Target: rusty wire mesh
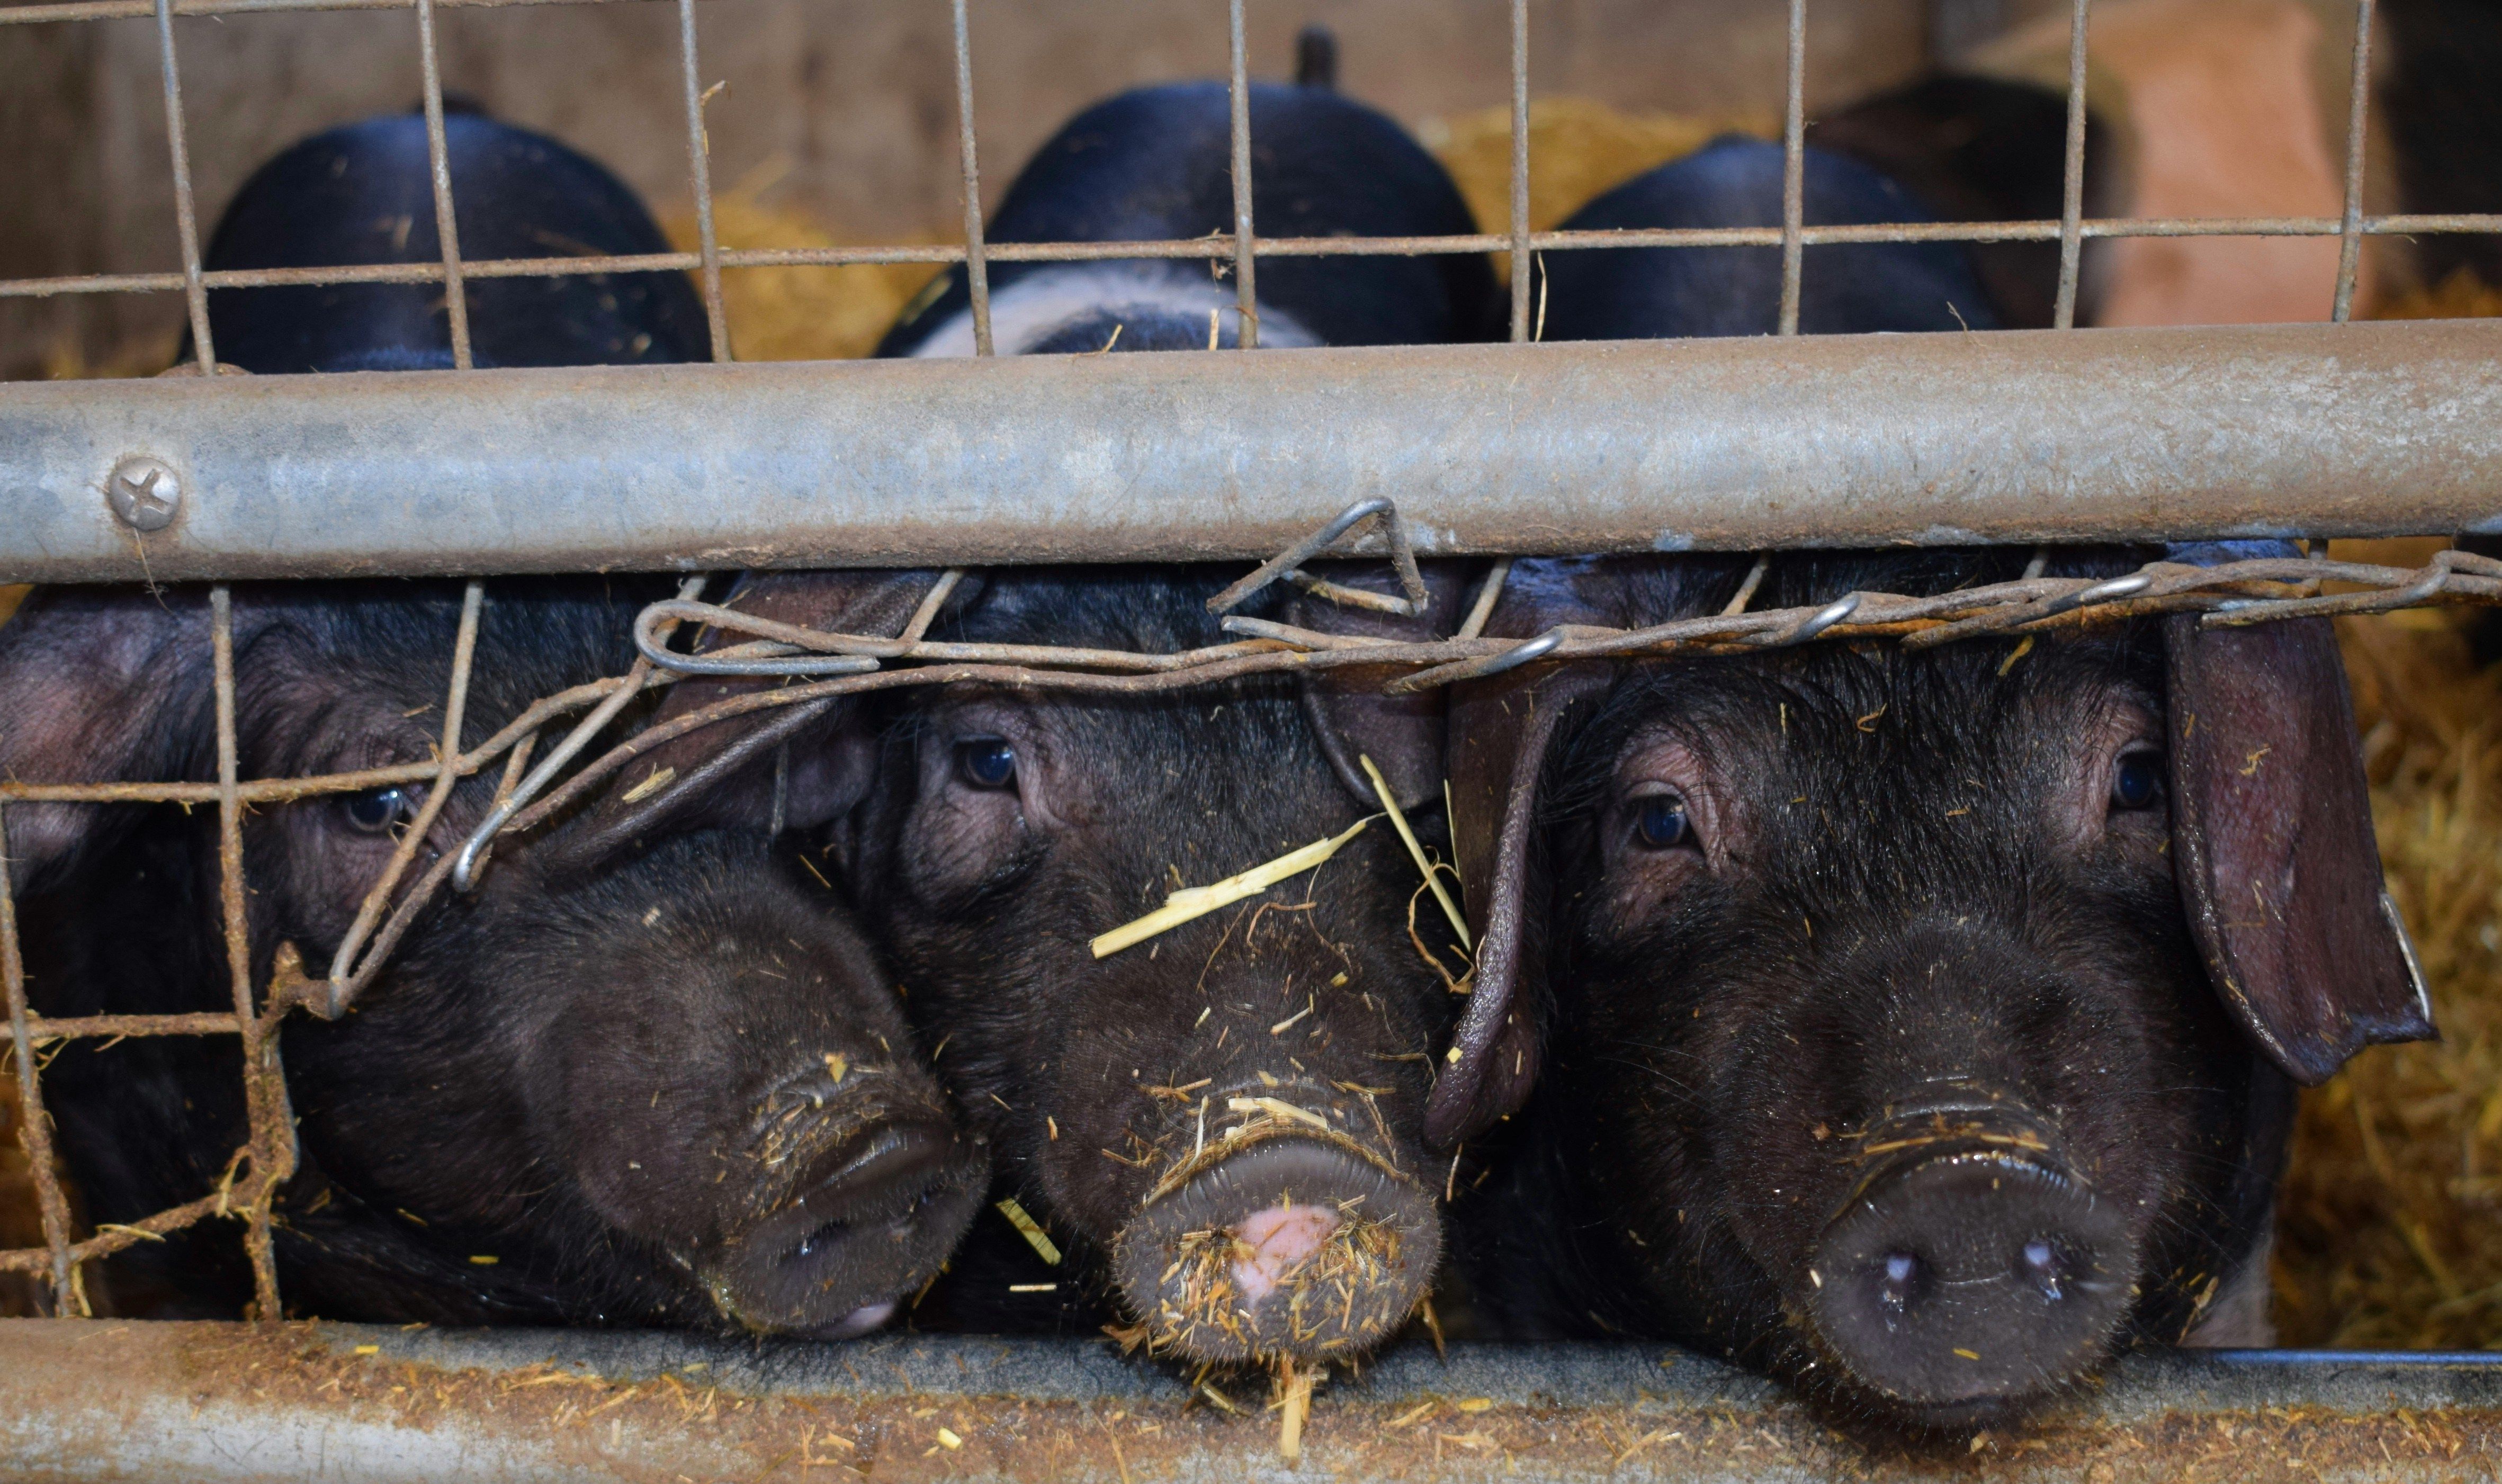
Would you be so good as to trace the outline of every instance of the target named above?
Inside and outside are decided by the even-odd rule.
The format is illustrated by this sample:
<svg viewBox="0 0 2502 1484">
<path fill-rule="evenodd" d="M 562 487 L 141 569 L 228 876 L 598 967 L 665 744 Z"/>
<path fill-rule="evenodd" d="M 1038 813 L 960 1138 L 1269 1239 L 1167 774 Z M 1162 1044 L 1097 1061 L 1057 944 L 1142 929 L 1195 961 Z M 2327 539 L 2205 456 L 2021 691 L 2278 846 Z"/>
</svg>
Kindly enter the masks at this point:
<svg viewBox="0 0 2502 1484">
<path fill-rule="evenodd" d="M 2039 576 L 1930 598 L 1858 592 L 1817 609 L 1748 611 L 1762 562 L 1727 612 L 1632 631 L 1569 625 L 1525 641 L 1481 634 L 1510 563 L 1499 561 L 1448 639 L 1394 644 L 1229 617 L 1234 642 L 1175 656 L 928 642 L 934 598 L 899 638 L 794 630 L 693 599 L 699 583 L 647 611 L 636 631 L 645 651 L 628 672 L 540 699 L 472 750 L 459 745 L 483 590 L 469 584 L 455 653 L 442 744 L 434 760 L 312 777 L 244 781 L 238 775 L 230 589 L 211 589 L 218 781 L 100 784 L 0 783 L 0 802 L 213 803 L 218 808 L 220 914 L 233 1003 L 231 1012 L 45 1018 L 30 1011 L 10 884 L 0 875 L 0 966 L 20 1118 L 46 1244 L 0 1252 L 0 1270 L 46 1275 L 57 1313 L 86 1314 L 82 1265 L 217 1216 L 243 1218 L 260 1318 L 282 1315 L 272 1242 L 272 1196 L 294 1170 L 294 1140 L 276 1031 L 290 1008 L 340 1013 L 456 869 L 471 870 L 490 839 L 537 827 L 660 742 L 739 715 L 894 687 L 970 682 L 1098 692 L 1177 690 L 1260 674 L 1368 665 L 1404 670 L 1392 689 L 1424 689 L 1533 662 L 1742 651 L 1827 639 L 1897 638 L 1912 646 L 2190 610 L 2222 624 L 2460 602 L 2502 605 L 2502 562 L 2450 551 L 2417 570 L 2326 560 L 2322 545 L 2311 556 L 2198 568 L 2161 562 L 2118 580 Z M 179 272 L 0 280 L 0 297 L 183 291 L 199 371 L 217 369 L 206 298 L 209 288 L 389 283 L 444 285 L 455 368 L 473 367 L 464 281 L 662 270 L 697 275 L 715 361 L 731 358 L 721 285 L 724 270 L 896 263 L 965 265 L 977 355 L 993 354 L 989 262 L 1190 257 L 1231 263 L 1241 312 L 1240 349 L 1256 349 L 1258 257 L 1508 252 L 1511 342 L 1535 339 L 1532 263 L 1538 253 L 1606 248 L 1777 247 L 1783 254 L 1778 332 L 1797 335 L 1805 247 L 1837 243 L 2056 241 L 2061 249 L 2054 326 L 2073 328 L 2083 240 L 2157 236 L 2335 236 L 2342 242 L 2331 318 L 2350 318 L 2363 236 L 2502 232 L 2502 214 L 2365 215 L 2361 203 L 2374 0 L 2357 0 L 2340 217 L 2092 219 L 2082 217 L 2088 0 L 2072 3 L 2062 218 L 2048 220 L 1809 226 L 1803 217 L 1805 0 L 1787 0 L 1782 223 L 1777 227 L 1589 231 L 1529 229 L 1528 0 L 1510 0 L 1509 230 L 1432 237 L 1259 238 L 1253 219 L 1243 0 L 1227 0 L 1234 230 L 1171 242 L 985 243 L 966 0 L 949 0 L 964 219 L 962 245 L 725 250 L 716 234 L 693 0 L 675 0 L 697 251 L 635 255 L 464 260 L 459 246 L 445 137 L 437 10 L 612 0 L 78 0 L 0 8 L 0 26 L 154 17 L 182 261 Z M 423 263 L 212 271 L 204 269 L 186 133 L 174 18 L 305 11 L 415 10 L 440 260 Z M 45 1050 L 69 1039 L 224 1034 L 241 1037 L 249 1132 L 216 1188 L 187 1203 L 75 1239 L 39 1087 Z M 282 949 L 267 986 L 253 984 L 242 856 L 242 821 L 249 806 L 416 782 L 432 786 L 324 977 L 308 977 L 291 948 Z M 626 738 L 558 783 L 558 772 L 635 697 L 689 673 L 801 676 L 802 683 L 739 694 Z M 400 890 L 453 784 L 501 759 L 505 767 L 490 815 L 459 854 L 445 854 Z M 1320 555 L 1363 518 L 1382 516 L 1393 554 L 1413 562 L 1389 501 L 1361 504 L 1225 594 L 1229 606 Z M 696 658 L 665 647 L 668 631 L 696 621 L 751 641 Z M 534 769 L 530 760 L 543 728 L 574 713 L 588 713 Z M 1314 580 L 1324 596 L 1383 606 Z"/>
</svg>

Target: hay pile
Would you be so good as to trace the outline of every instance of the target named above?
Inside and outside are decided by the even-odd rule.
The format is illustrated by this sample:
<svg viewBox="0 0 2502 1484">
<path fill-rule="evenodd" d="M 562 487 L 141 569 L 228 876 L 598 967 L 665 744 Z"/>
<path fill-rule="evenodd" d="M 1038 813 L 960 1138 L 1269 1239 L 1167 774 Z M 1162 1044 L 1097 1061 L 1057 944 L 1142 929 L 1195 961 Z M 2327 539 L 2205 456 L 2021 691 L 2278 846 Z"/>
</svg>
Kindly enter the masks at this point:
<svg viewBox="0 0 2502 1484">
<path fill-rule="evenodd" d="M 1777 139 L 1779 122 L 1771 115 L 1702 116 L 1623 111 L 1594 100 L 1563 97 L 1533 101 L 1530 110 L 1530 226 L 1534 231 L 1553 228 L 1593 197 L 1644 172 L 1691 152 L 1721 134 L 1735 131 Z M 1417 135 L 1451 172 L 1482 230 L 1509 231 L 1510 112 L 1507 106 L 1422 121 Z"/>
<path fill-rule="evenodd" d="M 940 270 L 930 263 L 828 267 L 726 269 L 722 294 L 734 356 L 741 360 L 803 360 L 866 357 L 908 301 Z M 771 191 L 783 171 L 770 161 L 715 198 L 716 239 L 724 249 L 791 249 L 862 245 L 869 239 L 843 234 L 799 208 L 772 203 Z M 665 230 L 679 251 L 696 252 L 700 241 L 692 210 L 665 222 Z M 904 241 L 913 244 L 938 239 L 915 235 Z M 896 238 L 877 239 L 877 246 L 895 246 Z"/>
<path fill-rule="evenodd" d="M 2502 1348 L 2502 666 L 2479 671 L 2452 618 L 2432 613 L 2340 622 L 2373 789 L 2375 819 L 2389 887 L 2411 927 L 2431 988 L 2442 1042 L 2368 1050 L 2326 1087 L 2305 1096 L 2282 1199 L 2274 1280 L 2282 1343 L 2346 1347 Z"/>
</svg>

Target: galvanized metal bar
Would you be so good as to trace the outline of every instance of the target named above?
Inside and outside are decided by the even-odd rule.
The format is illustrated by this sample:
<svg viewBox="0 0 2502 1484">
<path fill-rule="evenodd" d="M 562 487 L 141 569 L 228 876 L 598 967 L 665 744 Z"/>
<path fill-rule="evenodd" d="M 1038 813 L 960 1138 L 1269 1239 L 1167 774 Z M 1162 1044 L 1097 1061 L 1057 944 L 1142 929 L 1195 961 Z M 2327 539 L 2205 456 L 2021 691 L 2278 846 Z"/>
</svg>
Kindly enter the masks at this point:
<svg viewBox="0 0 2502 1484">
<path fill-rule="evenodd" d="M 969 46 L 969 27 L 966 0 L 951 0 L 956 93 L 959 116 L 960 175 L 964 205 L 964 241 L 962 260 L 965 263 L 976 356 L 993 355 L 994 348 L 979 177 L 974 97 Z"/>
<path fill-rule="evenodd" d="M 1804 189 L 1804 113 L 1805 0 L 1788 0 L 1785 56 L 1782 212 L 1781 240 L 1782 259 L 1781 294 L 1778 313 L 1778 333 L 1784 337 L 1798 334 L 1803 265 Z"/>
<path fill-rule="evenodd" d="M 722 362 L 732 359 L 722 291 L 722 270 L 709 168 L 708 133 L 703 115 L 706 96 L 699 84 L 694 0 L 678 0 L 682 84 L 688 133 L 692 187 L 695 202 L 699 246 L 700 282 L 708 323 L 712 360 Z"/>
<path fill-rule="evenodd" d="M 2345 168 L 2342 241 L 2332 310 L 2332 320 L 2340 323 L 2350 320 L 2359 269 L 2372 34 L 2375 9 L 2374 0 L 2356 0 L 2355 34 L 2352 45 Z"/>
<path fill-rule="evenodd" d="M 1127 1362 L 1100 1341 L 887 1335 L 832 1345 L 592 1331 L 440 1332 L 328 1325 L 88 1324 L 0 1320 L 0 1470 L 17 1476 L 170 1478 L 207 1481 L 489 1479 L 907 1477 L 979 1480 L 1277 1477 L 1277 1419 L 1261 1406 L 1260 1383 Z M 1630 1341 L 1619 1344 L 1403 1346 L 1331 1381 L 1317 1394 L 1302 1443 L 1314 1474 L 1370 1478 L 1797 1480 L 1937 1476 L 2166 1482 L 2190 1473 L 2352 1480 L 2447 1475 L 2502 1448 L 2502 1367 L 2493 1356 L 2177 1351 L 2122 1357 L 2101 1384 L 2033 1421 L 1991 1430 L 1954 1460 L 1848 1438 L 1772 1384 L 1686 1351 Z"/>
<path fill-rule="evenodd" d="M 203 376 L 214 375 L 216 362 L 209 323 L 193 186 L 188 159 L 177 51 L 173 33 L 170 0 L 156 0 L 155 9 L 163 103 L 176 207 L 179 243 L 182 255 L 182 277 L 197 366 Z"/>
<path fill-rule="evenodd" d="M 1511 127 L 1509 172 L 1509 263 L 1510 308 L 1509 340 L 1519 344 L 1532 338 L 1530 294 L 1532 262 L 1529 181 L 1530 159 L 1528 60 L 1528 0 L 1510 0 L 1510 90 Z"/>
<path fill-rule="evenodd" d="M 1253 219 L 1254 203 L 1244 14 L 1244 0 L 1228 0 L 1229 56 L 1229 149 L 1234 216 L 1233 245 L 1237 313 L 1237 349 L 1257 350 L 1259 333 Z"/>
<path fill-rule="evenodd" d="M 65 1316 L 83 1313 L 71 1250 L 68 1206 L 55 1171 L 50 1117 L 42 1097 L 13 892 L 6 862 L 5 808 L 0 808 L 0 991 L 4 991 L 13 1047 L 13 1069 L 17 1086 L 18 1143 L 28 1162 L 30 1178 L 34 1186 L 51 1283 L 53 1311 Z"/>
<path fill-rule="evenodd" d="M 2085 89 L 2090 0 L 2072 0 L 2066 96 L 2067 112 L 2063 163 L 2062 211 L 2059 235 L 2060 262 L 2054 306 L 2054 328 L 2066 329 L 2074 326 L 2080 273 L 2081 243 L 2085 235 L 2082 212 L 2084 160 L 2087 127 Z"/>
<path fill-rule="evenodd" d="M 243 803 L 237 792 L 239 769 L 231 594 L 221 584 L 211 590 L 211 626 L 219 809 L 220 896 L 224 943 L 238 1032 L 241 1036 L 251 1164 L 246 1245 L 254 1279 L 256 1316 L 267 1323 L 282 1318 L 271 1239 L 271 1211 L 278 1183 L 291 1170 L 293 1130 L 286 1112 L 286 1091 L 279 1065 L 275 1029 L 260 1023 L 254 1006 L 242 839 Z"/>
<path fill-rule="evenodd" d="M 435 30 L 434 0 L 416 0 L 422 73 L 422 106 L 425 121 L 433 207 L 436 220 L 452 354 L 455 367 L 465 371 L 474 365 L 445 131 L 439 55 Z"/>
<path fill-rule="evenodd" d="M 1517 553 L 2265 535 L 2394 535 L 2502 527 L 2502 320 L 1411 348 L 1001 359 L 981 365 L 849 361 L 0 385 L 0 582 L 493 572 L 1268 557 L 1364 496 L 1393 495 L 1424 553 Z M 182 514 L 139 554 L 101 492 L 108 470 L 134 451 L 166 459 L 184 478 Z"/>
</svg>

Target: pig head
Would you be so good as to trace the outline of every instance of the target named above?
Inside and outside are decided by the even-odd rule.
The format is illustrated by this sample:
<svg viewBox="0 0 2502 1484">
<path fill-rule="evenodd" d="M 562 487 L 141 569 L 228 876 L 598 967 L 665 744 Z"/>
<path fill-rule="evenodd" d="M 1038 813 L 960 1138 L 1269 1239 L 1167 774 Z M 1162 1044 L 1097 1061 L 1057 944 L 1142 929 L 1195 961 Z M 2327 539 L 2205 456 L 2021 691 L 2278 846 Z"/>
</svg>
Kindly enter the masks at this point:
<svg viewBox="0 0 2502 1484">
<path fill-rule="evenodd" d="M 1372 761 L 1430 848 L 1448 854 L 1439 802 L 1440 704 L 1384 699 L 1367 688 L 1387 675 L 1250 676 L 1174 691 L 1128 681 L 1094 690 L 1049 689 L 997 664 L 956 672 L 958 684 L 893 691 L 882 718 L 862 712 L 793 747 L 786 778 L 873 772 L 859 809 L 785 791 L 789 826 L 811 831 L 883 938 L 948 1085 L 991 1140 L 1000 1187 L 1067 1255 L 1063 1283 L 1101 1295 L 1157 1349 L 1206 1362 L 1359 1353 L 1405 1321 L 1427 1289 L 1440 1253 L 1439 1174 L 1420 1136 L 1424 1104 L 1456 1000 L 1446 980 L 1466 967 L 1396 832 L 1377 817 L 1318 866 L 1229 907 L 1108 954 L 1093 943 L 1187 886 L 1203 886 L 1346 831 L 1384 810 L 1363 763 Z M 997 572 L 957 590 L 929 634 L 942 645 L 1068 645 L 1165 654 L 1227 642 L 1206 603 L 1224 579 L 1186 567 Z M 814 604 L 813 627 L 836 628 L 906 605 L 873 596 L 890 578 L 818 573 L 759 578 L 741 596 L 785 620 Z M 1416 632 L 1453 608 L 1446 594 L 1424 621 L 1395 620 L 1308 599 L 1255 601 L 1254 612 L 1313 626 Z M 723 796 L 764 797 L 761 759 L 744 787 L 725 781 Z"/>
<path fill-rule="evenodd" d="M 654 1323 L 835 1335 L 870 1327 L 933 1272 L 971 1216 L 984 1164 L 961 1134 L 865 943 L 794 862 L 773 857 L 761 832 L 693 828 L 652 837 L 585 870 L 569 821 L 501 848 L 476 894 L 440 895 L 348 1015 L 333 1024 L 288 1018 L 282 1048 L 303 1158 L 276 1211 L 283 1296 L 303 1312 L 372 1321 Z M 220 1011 L 231 1007 L 219 919 L 214 808 L 17 803 L 7 814 L 36 1000 L 48 1014 Z M 21 782 L 214 778 L 208 606 L 199 590 L 40 590 L 0 633 L 0 765 Z M 461 595 L 456 587 L 297 586 L 238 589 L 233 599 L 241 776 L 283 777 L 424 761 L 436 745 Z M 96 1221 L 129 1222 L 211 1191 L 241 1136 L 240 1067 L 231 1039 L 162 1037 L 64 1049 L 44 1078 L 73 1173 Z M 256 805 L 244 825 L 252 973 L 264 986 L 282 942 L 325 965 L 430 784 Z M 464 745 L 543 695 L 623 669 L 640 583 L 498 582 L 484 604 Z M 164 1244 L 145 1243 L 111 1265 L 124 1310 L 232 1314 L 243 1280 L 231 1233 L 206 1228 Z M 495 785 L 493 768 L 457 786 L 416 860 L 421 873 L 484 818 Z"/>
<path fill-rule="evenodd" d="M 1843 1413 L 1916 1428 L 1980 1425 L 2077 1386 L 2117 1346 L 2178 1340 L 2238 1294 L 2263 1304 L 2264 1235 L 2296 1082 L 2317 1083 L 2364 1044 L 2432 1033 L 2402 932 L 2383 894 L 2344 676 L 2323 621 L 2213 629 L 2191 615 L 2022 640 L 1969 642 L 1918 653 L 1860 643 L 1557 670 L 1476 683 L 1453 701 L 1454 781 L 1470 902 L 1482 916 L 1478 988 L 1459 1037 L 1467 1058 L 1437 1091 L 1435 1130 L 1452 1138 L 1526 1104 L 1502 1202 L 1488 1219 L 1480 1281 L 1530 1331 L 1635 1330 L 1699 1345 L 1786 1377 Z M 1691 558 L 1535 564 L 1489 627 L 1528 635 L 1566 622 L 1630 626 L 1720 610 L 1743 564 Z M 1757 607 L 1819 605 L 1851 590 L 1924 592 L 2016 576 L 2021 551 L 1788 557 L 1772 563 Z M 2090 575 L 2134 567 L 2116 554 L 2079 553 L 2050 569 Z M 1520 1074 L 1542 1054 L 1548 1065 L 1534 1099 Z"/>
</svg>

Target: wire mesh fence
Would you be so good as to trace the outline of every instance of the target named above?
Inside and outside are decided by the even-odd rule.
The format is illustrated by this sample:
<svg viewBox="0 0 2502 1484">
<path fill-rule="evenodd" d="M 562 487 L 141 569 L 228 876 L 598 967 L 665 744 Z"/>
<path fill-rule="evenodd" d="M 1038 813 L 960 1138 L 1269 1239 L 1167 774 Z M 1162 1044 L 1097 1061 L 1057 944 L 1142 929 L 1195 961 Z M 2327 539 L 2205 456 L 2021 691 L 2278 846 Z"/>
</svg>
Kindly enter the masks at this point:
<svg viewBox="0 0 2502 1484">
<path fill-rule="evenodd" d="M 925 636 L 942 588 L 899 635 L 825 633 L 772 624 L 698 599 L 699 581 L 646 612 L 636 630 L 643 653 L 624 674 L 540 699 L 471 749 L 461 745 L 484 586 L 467 585 L 438 755 L 431 760 L 307 778 L 240 778 L 230 589 L 212 589 L 216 781 L 0 785 L 0 803 L 177 803 L 217 809 L 220 906 L 233 1008 L 216 1013 L 43 1018 L 30 1008 L 13 894 L 0 882 L 0 966 L 25 1142 L 45 1244 L 0 1253 L 0 1270 L 43 1275 L 57 1313 L 85 1314 L 84 1265 L 213 1218 L 241 1218 L 261 1318 L 284 1312 L 273 1249 L 272 1196 L 294 1172 L 295 1149 L 277 1029 L 290 1010 L 340 1015 L 454 874 L 470 870 L 489 842 L 543 824 L 660 743 L 739 715 L 884 688 L 984 682 L 1103 692 L 1171 691 L 1256 675 L 1359 666 L 1397 670 L 1394 689 L 1422 690 L 1534 662 L 1732 652 L 1829 640 L 1897 639 L 1912 647 L 2186 611 L 2219 624 L 2467 602 L 2502 605 L 2502 561 L 2451 552 L 2417 569 L 2328 560 L 2323 544 L 2307 556 L 2193 567 L 2161 562 L 2116 580 L 2047 577 L 2038 561 L 2022 580 L 1928 598 L 1860 592 L 1813 609 L 1748 610 L 1763 562 L 1726 612 L 1639 630 L 1567 626 L 1525 641 L 1482 633 L 1510 563 L 1499 560 L 1443 640 L 1412 644 L 1350 638 L 1240 616 L 1227 619 L 1230 644 L 1170 656 L 939 643 Z M 967 0 L 949 0 L 964 230 L 958 244 L 738 250 L 722 247 L 716 227 L 693 0 L 676 0 L 678 60 L 697 250 L 627 256 L 466 260 L 456 226 L 435 21 L 440 10 L 591 0 L 83 0 L 0 9 L 0 26 L 154 18 L 182 260 L 179 272 L 0 280 L 0 297 L 181 291 L 199 371 L 219 368 L 207 299 L 211 289 L 306 285 L 441 284 L 456 369 L 472 368 L 467 281 L 665 270 L 697 276 L 716 362 L 731 358 L 722 277 L 745 269 L 891 263 L 964 265 L 977 355 L 992 355 L 990 263 L 1150 258 L 1203 259 L 1232 271 L 1245 350 L 1258 348 L 1257 281 L 1261 257 L 1508 253 L 1511 343 L 1538 338 L 1535 268 L 1539 253 L 1613 248 L 1777 247 L 1782 260 L 1778 331 L 1797 335 L 1807 246 L 1889 242 L 2057 242 L 2056 328 L 2075 326 L 2082 243 L 2107 237 L 2333 236 L 2341 246 L 2330 319 L 2350 317 L 2363 238 L 2387 235 L 2502 232 L 2502 215 L 2367 215 L 2363 191 L 2374 0 L 2356 3 L 2339 217 L 2093 219 L 2083 215 L 2089 3 L 2071 8 L 2062 216 L 2054 220 L 1809 225 L 1804 205 L 1806 0 L 1787 0 L 1781 221 L 1777 227 L 1600 231 L 1530 229 L 1529 0 L 1509 0 L 1510 210 L 1507 231 L 1426 237 L 1260 237 L 1253 215 L 1244 0 L 1227 0 L 1233 213 L 1232 230 L 1191 240 L 991 244 L 985 241 Z M 219 271 L 205 269 L 187 149 L 175 18 L 321 10 L 414 10 L 440 259 L 423 263 Z M 66 1040 L 231 1034 L 241 1041 L 248 1133 L 214 1190 L 142 1220 L 76 1235 L 40 1091 L 45 1057 Z M 347 940 L 318 977 L 284 950 L 268 982 L 255 984 L 246 907 L 244 819 L 253 806 L 400 784 L 430 785 L 425 804 L 366 894 Z M 1301 572 L 1371 519 L 1409 583 L 1403 603 L 1421 603 L 1409 542 L 1389 500 L 1363 501 L 1223 595 L 1230 608 L 1268 582 L 1298 579 L 1336 601 L 1351 594 Z M 636 698 L 689 674 L 779 676 L 798 683 L 738 695 L 615 742 L 567 772 Z M 501 765 L 493 810 L 463 850 L 418 860 L 453 783 Z M 746 642 L 699 656 L 670 646 L 672 632 L 697 623 Z"/>
</svg>

